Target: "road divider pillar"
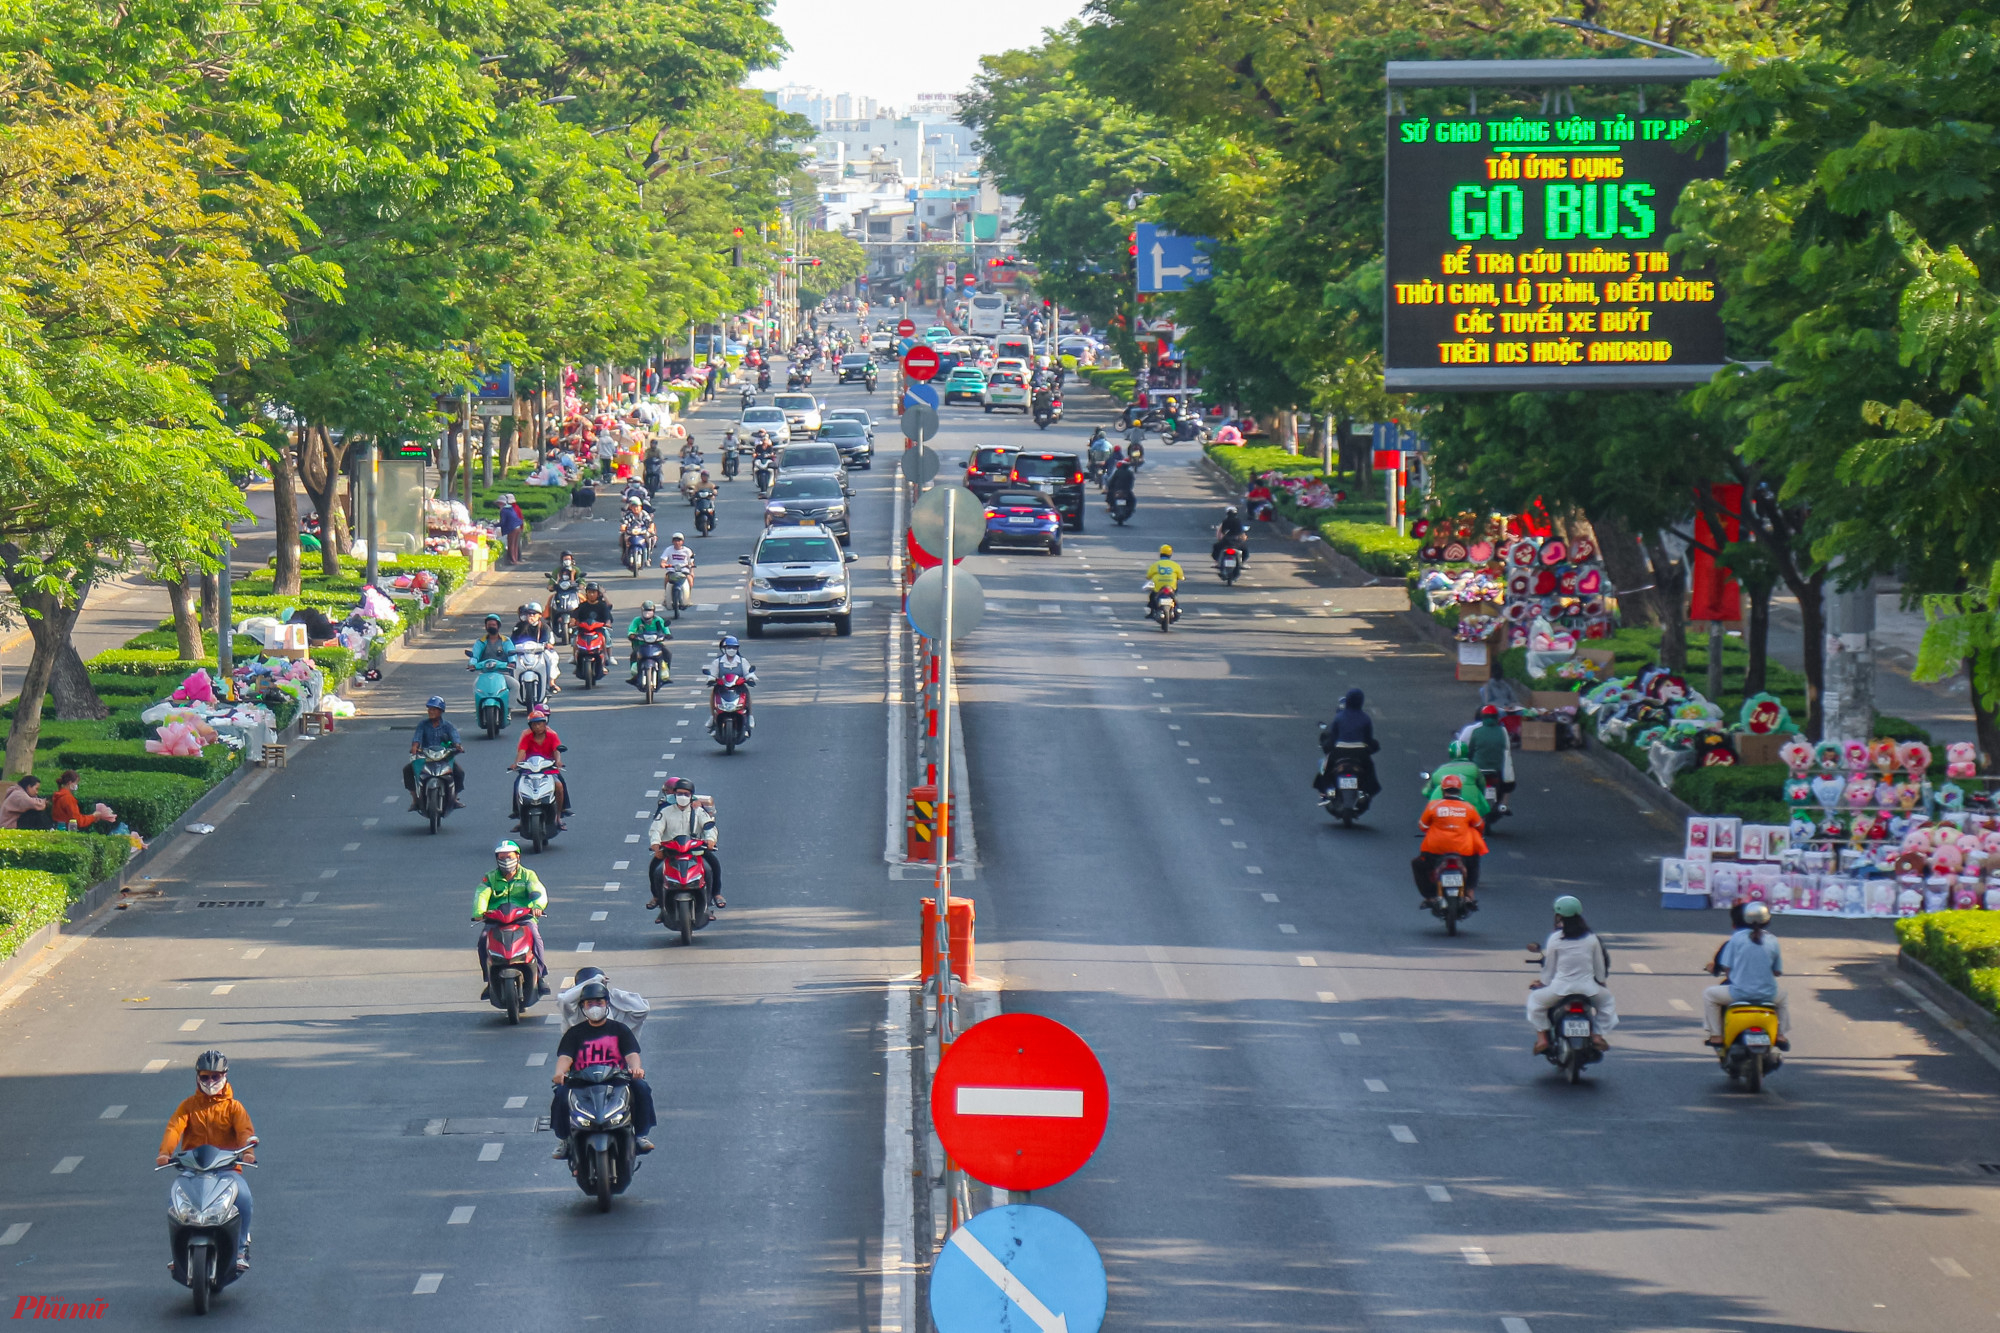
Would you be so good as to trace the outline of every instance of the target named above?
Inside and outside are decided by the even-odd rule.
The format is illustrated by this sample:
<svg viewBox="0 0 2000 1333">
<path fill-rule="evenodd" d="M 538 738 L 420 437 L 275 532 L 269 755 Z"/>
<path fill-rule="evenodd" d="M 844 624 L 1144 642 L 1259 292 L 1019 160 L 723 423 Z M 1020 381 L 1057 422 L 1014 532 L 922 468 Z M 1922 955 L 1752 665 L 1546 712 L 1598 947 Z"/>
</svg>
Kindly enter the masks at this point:
<svg viewBox="0 0 2000 1333">
<path fill-rule="evenodd" d="M 975 902 L 971 899 L 954 896 L 949 899 L 948 924 L 951 974 L 962 983 L 970 980 L 974 974 Z M 923 940 L 921 952 L 921 979 L 928 981 L 936 969 L 936 898 L 921 899 L 922 909 Z"/>
</svg>

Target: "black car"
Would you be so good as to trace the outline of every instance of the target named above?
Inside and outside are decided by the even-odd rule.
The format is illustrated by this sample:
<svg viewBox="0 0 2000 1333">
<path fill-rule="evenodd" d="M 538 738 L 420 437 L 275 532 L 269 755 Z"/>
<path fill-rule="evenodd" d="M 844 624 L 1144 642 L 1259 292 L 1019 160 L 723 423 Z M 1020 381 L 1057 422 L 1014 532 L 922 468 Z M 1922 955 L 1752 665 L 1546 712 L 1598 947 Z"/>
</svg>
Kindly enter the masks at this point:
<svg viewBox="0 0 2000 1333">
<path fill-rule="evenodd" d="M 1034 453 L 1025 451 L 1016 454 L 1006 482 L 1012 487 L 1027 487 L 1048 496 L 1068 527 L 1076 531 L 1083 531 L 1085 475 L 1077 455 L 1066 453 Z"/>
<path fill-rule="evenodd" d="M 774 481 L 771 495 L 766 504 L 765 527 L 814 523 L 822 525 L 843 542 L 849 538 L 847 498 L 838 479 L 830 473 L 807 473 L 802 475 L 780 476 Z"/>
<path fill-rule="evenodd" d="M 963 485 L 983 500 L 1000 488 L 1008 485 L 1015 451 L 1002 448 L 980 448 L 968 460 Z"/>
<path fill-rule="evenodd" d="M 850 353 L 841 357 L 838 366 L 837 383 L 863 382 L 869 373 L 878 369 L 871 355 L 864 353 Z"/>
<path fill-rule="evenodd" d="M 841 418 L 835 418 L 824 422 L 814 442 L 834 445 L 849 468 L 872 469 L 872 446 L 866 426 L 862 422 Z"/>
</svg>

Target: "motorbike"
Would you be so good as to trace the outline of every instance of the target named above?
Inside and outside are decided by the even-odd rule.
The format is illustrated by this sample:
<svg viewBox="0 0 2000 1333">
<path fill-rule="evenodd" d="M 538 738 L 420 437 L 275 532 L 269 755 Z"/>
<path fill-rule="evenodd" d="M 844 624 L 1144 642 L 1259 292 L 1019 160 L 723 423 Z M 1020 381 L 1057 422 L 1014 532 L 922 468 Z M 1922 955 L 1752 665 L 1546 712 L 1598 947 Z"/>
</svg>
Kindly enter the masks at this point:
<svg viewBox="0 0 2000 1333">
<path fill-rule="evenodd" d="M 696 455 L 691 463 L 684 460 L 679 486 L 682 497 L 692 506 L 696 492 L 700 489 L 704 481 L 703 464 L 700 456 Z"/>
<path fill-rule="evenodd" d="M 1502 777 L 1500 773 L 1490 770 L 1482 770 L 1483 794 L 1488 813 L 1484 816 L 1486 826 L 1489 830 L 1512 811 L 1502 801 Z"/>
<path fill-rule="evenodd" d="M 669 671 L 667 637 L 662 634 L 649 633 L 634 636 L 634 649 L 639 682 L 647 703 L 653 702 L 656 690 Z"/>
<path fill-rule="evenodd" d="M 747 409 L 756 405 L 756 398 L 755 391 L 748 386 L 744 386 L 741 392 L 741 409 Z"/>
<path fill-rule="evenodd" d="M 1236 545 L 1230 544 L 1224 546 L 1217 559 L 1218 572 L 1225 585 L 1232 585 L 1240 575 L 1242 570 L 1243 552 Z"/>
<path fill-rule="evenodd" d="M 431 833 L 436 834 L 444 817 L 453 807 L 453 747 L 446 745 L 424 748 L 419 755 L 421 767 L 415 778 L 417 811 L 427 817 Z"/>
<path fill-rule="evenodd" d="M 1601 1060 L 1604 1052 L 1597 1048 L 1593 1039 L 1597 1034 L 1594 1010 L 1588 996 L 1567 995 L 1560 998 L 1551 1012 L 1551 1032 L 1544 1058 L 1562 1072 L 1567 1082 L 1573 1085 L 1581 1082 L 1584 1068 Z M 1527 947 L 1530 956 L 1527 961 L 1538 966 L 1542 963 L 1542 946 L 1531 942 Z"/>
<path fill-rule="evenodd" d="M 1109 440 L 1100 433 L 1092 437 L 1087 446 L 1087 462 L 1090 480 L 1100 483 L 1107 469 L 1111 445 Z"/>
<path fill-rule="evenodd" d="M 549 601 L 548 618 L 556 644 L 568 645 L 573 616 L 580 599 L 579 584 L 577 580 L 563 579 L 558 581 L 552 590 Z"/>
<path fill-rule="evenodd" d="M 713 530 L 716 524 L 716 512 L 715 493 L 711 488 L 704 486 L 697 491 L 693 499 L 694 511 L 694 524 L 698 536 L 706 537 Z"/>
<path fill-rule="evenodd" d="M 510 1024 L 518 1024 L 523 1010 L 533 1006 L 541 996 L 541 984 L 535 958 L 532 924 L 532 908 L 517 905 L 491 908 L 483 914 L 487 1000 L 496 1008 L 506 1013 Z"/>
<path fill-rule="evenodd" d="M 772 382 L 772 375 L 768 365 L 759 366 L 756 383 L 758 391 L 763 392 L 768 391 Z"/>
<path fill-rule="evenodd" d="M 629 1073 L 612 1065 L 595 1065 L 568 1073 L 564 1083 L 569 1119 L 568 1158 L 572 1175 L 584 1193 L 596 1198 L 600 1212 L 609 1211 L 613 1195 L 624 1193 L 639 1165 Z"/>
<path fill-rule="evenodd" d="M 650 558 L 653 540 L 642 530 L 627 529 L 621 533 L 623 562 L 632 576 L 637 577 Z"/>
<path fill-rule="evenodd" d="M 530 843 L 533 851 L 539 854 L 560 830 L 561 810 L 557 783 L 563 771 L 558 764 L 538 755 L 532 755 L 521 761 L 515 787 L 521 836 Z M 562 745 L 557 750 L 566 752 L 567 746 Z"/>
<path fill-rule="evenodd" d="M 241 1277 L 235 1263 L 243 1239 L 238 1204 L 238 1163 L 255 1168 L 256 1163 L 243 1158 L 259 1141 L 254 1135 L 243 1147 L 234 1150 L 208 1145 L 180 1151 L 156 1171 L 174 1168 L 179 1173 L 170 1185 L 168 1204 L 169 1236 L 174 1279 L 191 1290 L 194 1313 L 206 1315 L 215 1294 Z"/>
<path fill-rule="evenodd" d="M 768 498 L 775 475 L 775 465 L 769 455 L 757 457 L 753 464 L 753 474 L 756 484 L 759 498 Z"/>
<path fill-rule="evenodd" d="M 574 638 L 574 666 L 577 676 L 588 690 L 606 675 L 608 663 L 608 650 L 605 632 L 601 625 L 591 624 L 577 626 Z"/>
<path fill-rule="evenodd" d="M 649 456 L 643 462 L 643 484 L 649 496 L 657 493 L 663 487 L 663 460 L 657 457 Z"/>
<path fill-rule="evenodd" d="M 1107 499 L 1107 508 L 1115 524 L 1122 526 L 1132 517 L 1136 507 L 1136 497 L 1130 493 L 1120 493 Z"/>
<path fill-rule="evenodd" d="M 1446 855 L 1439 858 L 1433 871 L 1433 886 L 1436 892 L 1429 902 L 1430 911 L 1445 923 L 1447 936 L 1456 936 L 1460 919 L 1477 909 L 1477 902 L 1464 898 L 1464 892 L 1468 877 L 1466 864 L 1458 855 Z"/>
<path fill-rule="evenodd" d="M 1782 1065 L 1784 1059 L 1774 1044 L 1779 1028 L 1776 1007 L 1759 1004 L 1732 1004 L 1725 1008 L 1723 1018 L 1723 1045 L 1718 1052 L 1719 1065 L 1733 1083 L 1743 1083 L 1751 1093 L 1761 1091 L 1765 1076 Z"/>
<path fill-rule="evenodd" d="M 546 700 L 548 683 L 545 671 L 542 644 L 535 640 L 516 640 L 516 665 L 514 675 L 516 704 L 524 714 L 538 705 Z"/>
<path fill-rule="evenodd" d="M 740 468 L 740 459 L 737 451 L 730 448 L 724 448 L 721 460 L 721 471 L 724 479 L 733 479 L 738 476 Z"/>
<path fill-rule="evenodd" d="M 1145 459 L 1145 449 L 1142 442 L 1136 440 L 1129 442 L 1126 454 L 1127 461 L 1135 473 L 1142 467 Z"/>
<path fill-rule="evenodd" d="M 798 391 L 804 388 L 809 382 L 809 377 L 799 370 L 795 369 L 789 372 L 787 379 L 787 388 L 791 391 Z"/>
<path fill-rule="evenodd" d="M 671 839 L 662 845 L 660 856 L 662 883 L 657 920 L 680 934 L 683 945 L 691 945 L 694 932 L 706 925 L 712 914 L 704 842 L 690 836 Z"/>
<path fill-rule="evenodd" d="M 877 385 L 877 374 L 872 368 L 864 374 L 864 380 L 866 391 L 871 394 L 875 392 Z"/>
<path fill-rule="evenodd" d="M 1341 821 L 1343 827 L 1352 827 L 1355 819 L 1366 813 L 1374 798 L 1362 788 L 1367 764 L 1365 759 L 1357 755 L 1343 756 L 1337 744 L 1324 762 L 1324 780 L 1326 784 L 1320 803 L 1330 816 Z M 1323 738 L 1327 724 L 1321 724 Z"/>
<path fill-rule="evenodd" d="M 1062 419 L 1063 409 L 1060 397 L 1044 391 L 1034 395 L 1033 412 L 1033 419 L 1038 428 L 1046 430 L 1049 425 Z"/>
<path fill-rule="evenodd" d="M 730 755 L 738 745 L 746 743 L 754 726 L 751 710 L 749 687 L 754 683 L 754 675 L 726 669 L 719 675 L 709 676 L 710 668 L 704 668 L 704 675 L 711 679 L 711 713 L 710 734 Z"/>
<path fill-rule="evenodd" d="M 1180 616 L 1177 600 L 1177 593 L 1174 589 L 1162 588 L 1157 591 L 1153 606 L 1149 612 L 1149 618 L 1157 621 L 1163 633 L 1169 631 L 1172 625 Z"/>
<path fill-rule="evenodd" d="M 474 685 L 476 717 L 490 739 L 496 737 L 509 721 L 514 669 L 513 664 L 489 658 L 480 658 L 467 669 L 476 673 Z M 466 649 L 464 654 L 471 659 L 474 650 Z"/>
<path fill-rule="evenodd" d="M 671 568 L 667 574 L 667 580 L 669 592 L 669 604 L 673 619 L 678 620 L 681 611 L 689 606 L 688 586 L 689 577 L 686 571 Z"/>
</svg>

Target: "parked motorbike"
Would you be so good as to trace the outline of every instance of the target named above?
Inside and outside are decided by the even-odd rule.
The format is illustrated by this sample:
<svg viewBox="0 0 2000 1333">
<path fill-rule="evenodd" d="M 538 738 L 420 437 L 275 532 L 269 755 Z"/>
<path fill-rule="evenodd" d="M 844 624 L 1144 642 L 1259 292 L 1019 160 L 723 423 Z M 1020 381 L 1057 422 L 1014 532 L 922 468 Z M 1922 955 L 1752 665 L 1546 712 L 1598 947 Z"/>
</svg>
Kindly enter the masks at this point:
<svg viewBox="0 0 2000 1333">
<path fill-rule="evenodd" d="M 531 908 L 517 905 L 491 908 L 482 915 L 486 954 L 485 981 L 489 1003 L 506 1013 L 510 1024 L 517 1024 L 524 1009 L 532 1007 L 541 996 L 541 985 L 534 953 Z"/>
<path fill-rule="evenodd" d="M 575 580 L 566 578 L 558 581 L 551 592 L 548 605 L 548 616 L 555 642 L 561 645 L 568 645 L 575 610 L 580 602 L 579 583 Z"/>
<path fill-rule="evenodd" d="M 703 485 L 696 493 L 693 499 L 694 511 L 693 521 L 698 535 L 704 537 L 710 534 L 716 525 L 716 497 L 712 488 Z"/>
<path fill-rule="evenodd" d="M 595 1197 L 601 1212 L 610 1210 L 612 1197 L 625 1191 L 641 1161 L 638 1156 L 629 1073 L 612 1065 L 595 1065 L 568 1073 L 564 1082 L 569 1118 L 568 1158 L 572 1175 L 585 1194 Z"/>
<path fill-rule="evenodd" d="M 711 711 L 710 734 L 730 755 L 738 745 L 746 743 L 754 726 L 751 710 L 750 686 L 755 683 L 754 675 L 726 669 L 719 675 L 710 676 L 710 668 L 704 667 L 703 674 L 711 680 Z"/>
<path fill-rule="evenodd" d="M 1177 595 L 1173 589 L 1159 589 L 1148 617 L 1157 621 L 1163 633 L 1170 631 L 1172 625 L 1179 617 Z"/>
<path fill-rule="evenodd" d="M 444 817 L 453 809 L 454 783 L 452 771 L 455 750 L 451 745 L 424 748 L 419 755 L 421 766 L 415 778 L 417 811 L 427 817 L 431 833 L 436 834 Z"/>
<path fill-rule="evenodd" d="M 191 1290 L 194 1313 L 207 1314 L 213 1295 L 242 1276 L 235 1265 L 242 1240 L 236 1165 L 257 1166 L 243 1157 L 259 1142 L 253 1135 L 245 1146 L 233 1150 L 207 1145 L 181 1151 L 155 1170 L 176 1169 L 179 1173 L 169 1186 L 168 1213 L 172 1276 Z"/>
<path fill-rule="evenodd" d="M 648 704 L 653 702 L 656 690 L 670 671 L 666 635 L 648 633 L 635 636 L 634 648 L 639 685 Z"/>
<path fill-rule="evenodd" d="M 1718 1052 L 1719 1065 L 1733 1083 L 1743 1083 L 1751 1093 L 1761 1091 L 1765 1076 L 1782 1065 L 1784 1059 L 1774 1044 L 1779 1030 L 1776 1007 L 1757 1004 L 1732 1004 L 1725 1008 L 1723 1018 L 1723 1045 Z"/>
<path fill-rule="evenodd" d="M 1232 585 L 1240 575 L 1243 567 L 1243 552 L 1235 545 L 1226 545 L 1219 554 L 1216 562 L 1219 574 L 1225 585 Z"/>
<path fill-rule="evenodd" d="M 1435 892 L 1429 903 L 1433 915 L 1444 921 L 1447 935 L 1456 936 L 1460 919 L 1477 909 L 1477 903 L 1464 897 L 1468 875 L 1464 861 L 1456 855 L 1446 855 L 1439 859 L 1433 871 L 1433 885 Z"/>
<path fill-rule="evenodd" d="M 579 625 L 575 631 L 573 664 L 577 676 L 588 690 L 606 675 L 608 664 L 608 650 L 606 636 L 602 625 Z"/>
<path fill-rule="evenodd" d="M 473 662 L 468 669 L 474 672 L 475 713 L 480 726 L 490 738 L 495 738 L 509 722 L 514 669 L 513 664 L 490 658 L 482 658 Z M 471 659 L 474 651 L 467 649 L 464 654 Z"/>
<path fill-rule="evenodd" d="M 521 835 L 537 854 L 560 832 L 561 804 L 557 785 L 563 771 L 558 764 L 542 756 L 532 755 L 519 762 L 515 788 Z M 566 752 L 567 746 L 561 745 L 557 750 Z"/>
<path fill-rule="evenodd" d="M 1368 810 L 1373 798 L 1364 788 L 1366 759 L 1357 755 L 1342 756 L 1338 745 L 1323 763 L 1324 785 L 1320 803 L 1330 816 L 1340 821 L 1343 827 L 1352 827 L 1355 820 Z M 1321 731 L 1323 736 L 1327 725 L 1322 723 Z"/>
<path fill-rule="evenodd" d="M 660 856 L 662 883 L 657 920 L 680 934 L 683 945 L 691 945 L 694 932 L 706 925 L 713 913 L 704 844 L 700 839 L 689 836 L 671 839 L 662 845 Z"/>
</svg>

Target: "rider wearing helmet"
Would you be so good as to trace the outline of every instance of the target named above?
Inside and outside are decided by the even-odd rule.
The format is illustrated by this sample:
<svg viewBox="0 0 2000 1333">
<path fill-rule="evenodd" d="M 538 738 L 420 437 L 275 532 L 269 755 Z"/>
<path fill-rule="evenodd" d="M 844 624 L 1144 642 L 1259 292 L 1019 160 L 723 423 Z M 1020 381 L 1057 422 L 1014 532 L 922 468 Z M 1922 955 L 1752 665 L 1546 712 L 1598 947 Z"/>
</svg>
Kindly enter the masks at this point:
<svg viewBox="0 0 2000 1333">
<path fill-rule="evenodd" d="M 1469 750 L 1464 742 L 1454 741 L 1447 747 L 1449 758 L 1432 772 L 1424 796 L 1427 803 L 1439 797 L 1445 777 L 1456 777 L 1461 781 L 1461 797 L 1485 818 L 1491 813 L 1484 799 L 1482 773 L 1467 757 Z"/>
<path fill-rule="evenodd" d="M 664 592 L 670 604 L 673 600 L 673 586 L 677 578 L 682 581 L 682 605 L 691 604 L 693 595 L 692 578 L 697 563 L 694 551 L 687 545 L 684 533 L 676 532 L 671 535 L 670 543 L 661 554 L 660 565 L 664 571 Z"/>
<path fill-rule="evenodd" d="M 514 644 L 517 655 L 524 656 L 542 672 L 543 680 L 550 694 L 560 693 L 561 689 L 555 678 L 557 670 L 553 631 L 544 617 L 541 603 L 529 600 L 517 609 L 517 620 L 509 635 Z"/>
<path fill-rule="evenodd" d="M 509 771 L 518 770 L 523 761 L 531 757 L 539 757 L 560 766 L 561 741 L 550 722 L 551 714 L 546 706 L 536 705 L 530 711 L 526 729 L 518 741 L 516 757 Z M 565 781 L 559 771 L 555 781 L 559 808 L 562 817 L 571 812 Z M 518 782 L 515 787 L 510 818 L 520 819 Z M 566 820 L 559 816 L 558 828 L 567 828 Z"/>
<path fill-rule="evenodd" d="M 455 757 L 464 750 L 456 727 L 445 719 L 446 703 L 443 697 L 434 695 L 426 701 L 427 718 L 417 724 L 410 750 L 411 756 L 418 756 L 423 749 L 448 746 L 454 755 L 452 770 L 453 786 L 452 796 L 454 808 L 464 808 L 461 795 L 465 780 L 463 772 Z M 411 810 L 417 810 L 415 778 L 421 759 L 413 758 L 412 762 L 404 766 L 403 779 L 406 789 L 412 793 Z"/>
<path fill-rule="evenodd" d="M 628 638 L 631 644 L 631 660 L 632 670 L 627 683 L 637 685 L 639 666 L 639 635 L 658 634 L 670 639 L 672 631 L 669 622 L 658 614 L 657 604 L 651 600 L 646 600 L 628 627 Z M 671 649 L 663 646 L 664 664 L 662 680 L 671 683 Z"/>
<path fill-rule="evenodd" d="M 572 1068 L 592 1068 L 603 1065 L 620 1065 L 630 1074 L 634 1129 L 637 1136 L 637 1151 L 644 1155 L 655 1148 L 647 1136 L 657 1120 L 650 1088 L 645 1081 L 637 1037 L 627 1025 L 613 1019 L 610 993 L 604 983 L 594 979 L 580 984 L 576 989 L 583 1022 L 567 1029 L 561 1039 L 552 1080 L 554 1091 L 551 1104 L 550 1127 L 559 1139 L 552 1157 L 559 1160 L 568 1157 L 569 1109 L 563 1083 Z"/>
<path fill-rule="evenodd" d="M 691 779 L 680 777 L 671 780 L 648 828 L 647 841 L 652 853 L 649 869 L 649 880 L 652 896 L 646 904 L 648 908 L 658 908 L 664 884 L 662 848 L 665 843 L 678 837 L 691 837 L 706 843 L 704 854 L 711 897 L 716 908 L 727 907 L 721 893 L 719 858 L 715 854 L 720 835 L 713 814 L 713 798 L 696 796 Z"/>
<path fill-rule="evenodd" d="M 1326 791 L 1331 779 L 1330 771 L 1335 759 L 1357 761 L 1360 766 L 1360 790 L 1371 797 L 1380 793 L 1381 787 L 1372 756 L 1380 751 L 1380 742 L 1373 737 L 1372 720 L 1364 710 L 1364 693 L 1358 688 L 1350 688 L 1335 715 L 1321 730 L 1321 747 L 1326 758 L 1318 769 L 1312 785 L 1321 792 Z"/>
<path fill-rule="evenodd" d="M 594 627 L 599 630 L 608 632 L 608 627 L 615 613 L 600 584 L 593 580 L 584 584 L 581 598 L 574 613 L 574 622 L 578 629 Z M 606 644 L 606 668 L 615 665 L 615 656 Z"/>
<path fill-rule="evenodd" d="M 1475 722 L 1460 735 L 1468 746 L 1468 757 L 1482 771 L 1500 799 L 1499 813 L 1508 813 L 1504 797 L 1515 788 L 1511 751 L 1511 739 L 1501 720 L 1499 709 L 1491 704 L 1484 704 L 1478 711 Z"/>
<path fill-rule="evenodd" d="M 493 848 L 497 867 L 480 881 L 472 909 L 472 921 L 480 922 L 487 911 L 510 907 L 526 907 L 533 913 L 528 922 L 537 968 L 541 995 L 548 993 L 542 938 L 536 920 L 546 909 L 548 901 L 546 890 L 535 873 L 522 865 L 519 845 L 510 840 L 502 840 Z M 482 978 L 486 975 L 487 951 L 483 929 L 477 939 L 476 950 Z M 480 998 L 489 998 L 489 990 L 483 986 Z"/>
<path fill-rule="evenodd" d="M 637 993 L 615 987 L 602 969 L 592 966 L 579 969 L 574 975 L 574 984 L 557 994 L 565 1029 L 584 1021 L 581 1005 L 582 987 L 593 980 L 602 984 L 608 993 L 612 1018 L 625 1024 L 635 1035 L 639 1033 L 650 1012 L 650 1004 Z"/>
<path fill-rule="evenodd" d="M 1785 993 L 1776 983 L 1783 972 L 1781 951 L 1776 937 L 1767 932 L 1771 913 L 1765 904 L 1753 902 L 1742 908 L 1743 925 L 1725 943 L 1707 969 L 1713 974 L 1726 976 L 1726 982 L 1704 989 L 1706 1045 L 1719 1048 L 1722 1044 L 1723 1012 L 1731 1004 L 1773 1005 L 1779 1018 L 1775 1044 L 1781 1050 L 1789 1051 L 1789 1009 Z"/>
<path fill-rule="evenodd" d="M 1604 1035 L 1615 1028 L 1618 1022 L 1614 998 L 1605 984 L 1608 979 L 1608 951 L 1584 920 L 1579 899 L 1565 894 L 1554 901 L 1555 928 L 1540 949 L 1542 966 L 1540 979 L 1530 983 L 1526 1007 L 1527 1019 L 1536 1032 L 1533 1054 L 1547 1052 L 1551 1031 L 1550 1011 L 1564 998 L 1577 995 L 1588 998 L 1595 1013 L 1597 1033 L 1592 1042 L 1599 1051 L 1609 1047 Z"/>
<path fill-rule="evenodd" d="M 566 550 L 561 552 L 556 566 L 547 577 L 550 589 L 555 589 L 558 584 L 565 581 L 580 583 L 585 579 L 586 573 L 578 563 L 573 553 Z"/>
<path fill-rule="evenodd" d="M 1473 901 L 1478 881 L 1479 858 L 1488 850 L 1483 837 L 1484 820 L 1477 809 L 1462 799 L 1463 780 L 1455 773 L 1442 778 L 1440 796 L 1428 804 L 1420 816 L 1420 824 L 1425 832 L 1420 852 L 1411 863 L 1416 884 L 1426 909 L 1436 894 L 1433 877 L 1437 863 L 1448 855 L 1457 855 L 1465 864 L 1464 900 L 1468 905 Z"/>
<path fill-rule="evenodd" d="M 228 1061 L 222 1052 L 212 1049 L 201 1053 L 196 1062 L 197 1091 L 182 1101 L 168 1121 L 159 1146 L 156 1166 L 166 1166 L 174 1154 L 206 1146 L 244 1152 L 239 1160 L 255 1164 L 254 1128 L 246 1108 L 234 1098 L 228 1077 Z M 235 1266 L 239 1273 L 249 1268 L 248 1251 L 252 1234 L 253 1202 L 249 1185 L 238 1167 L 236 1203 L 240 1220 L 240 1240 Z"/>
<path fill-rule="evenodd" d="M 1145 576 L 1149 590 L 1148 609 L 1149 617 L 1157 609 L 1158 595 L 1161 590 L 1177 590 L 1178 584 L 1186 577 L 1183 568 L 1172 559 L 1173 547 L 1163 544 L 1159 549 L 1158 558 L 1146 568 Z"/>
<path fill-rule="evenodd" d="M 1247 568 L 1250 553 L 1247 530 L 1235 507 L 1229 506 L 1216 529 L 1217 536 L 1211 548 L 1211 561 L 1217 563 L 1225 546 L 1232 546 L 1240 553 L 1242 566 Z"/>
</svg>

